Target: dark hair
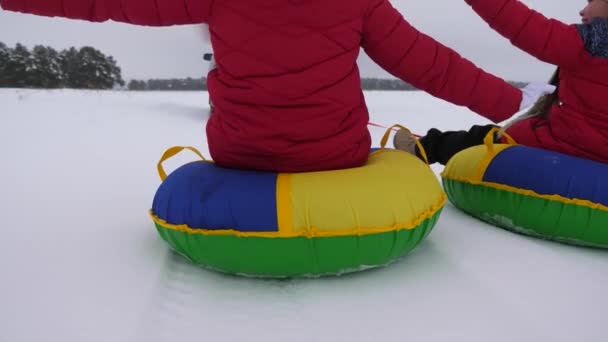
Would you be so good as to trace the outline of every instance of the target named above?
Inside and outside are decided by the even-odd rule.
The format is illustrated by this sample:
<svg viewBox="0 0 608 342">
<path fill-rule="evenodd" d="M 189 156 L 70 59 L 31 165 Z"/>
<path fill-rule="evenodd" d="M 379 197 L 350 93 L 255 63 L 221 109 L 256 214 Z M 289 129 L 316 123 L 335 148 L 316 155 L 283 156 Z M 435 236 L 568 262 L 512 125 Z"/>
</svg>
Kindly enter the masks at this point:
<svg viewBox="0 0 608 342">
<path fill-rule="evenodd" d="M 545 95 L 539 98 L 536 102 L 523 116 L 526 117 L 532 117 L 532 116 L 544 118 L 546 119 L 548 116 L 550 108 L 555 104 L 559 102 L 558 95 L 557 87 L 559 86 L 559 68 L 557 68 L 549 80 L 549 84 L 556 86 L 556 89 L 553 93 Z"/>
</svg>

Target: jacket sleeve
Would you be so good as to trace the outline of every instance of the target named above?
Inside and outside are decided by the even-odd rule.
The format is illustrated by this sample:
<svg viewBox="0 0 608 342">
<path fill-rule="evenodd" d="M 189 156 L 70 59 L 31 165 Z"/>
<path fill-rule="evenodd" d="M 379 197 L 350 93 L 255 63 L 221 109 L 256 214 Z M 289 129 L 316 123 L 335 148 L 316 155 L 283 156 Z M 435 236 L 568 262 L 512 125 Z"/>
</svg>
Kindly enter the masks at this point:
<svg viewBox="0 0 608 342">
<path fill-rule="evenodd" d="M 78 19 L 96 22 L 103 22 L 109 20 L 147 26 L 166 26 L 184 24 L 195 24 L 208 22 L 212 0 L 0 0 L 0 6 L 6 10 L 52 17 L 63 17 L 73 19 Z"/>
<path fill-rule="evenodd" d="M 506 120 L 519 110 L 522 94 L 520 90 L 510 85 L 503 80 L 485 72 L 452 50 L 412 27 L 403 17 L 387 0 L 374 0 L 364 20 L 362 46 L 371 59 L 391 74 L 434 96 L 458 105 L 464 106 L 494 122 L 500 122 Z"/>
<path fill-rule="evenodd" d="M 577 64 L 584 49 L 584 45 L 575 25 L 568 25 L 557 20 L 546 18 L 541 14 L 529 8 L 518 0 L 465 0 L 481 18 L 487 22 L 493 29 L 506 38 L 514 45 L 535 57 L 545 62 L 559 66 L 572 66 Z"/>
</svg>

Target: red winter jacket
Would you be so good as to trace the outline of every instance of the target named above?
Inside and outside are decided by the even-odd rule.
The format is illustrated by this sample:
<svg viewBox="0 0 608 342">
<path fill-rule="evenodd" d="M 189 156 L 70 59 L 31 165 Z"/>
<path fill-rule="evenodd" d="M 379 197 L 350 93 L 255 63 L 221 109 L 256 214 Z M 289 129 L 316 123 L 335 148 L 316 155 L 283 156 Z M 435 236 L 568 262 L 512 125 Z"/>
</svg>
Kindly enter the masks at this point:
<svg viewBox="0 0 608 342">
<path fill-rule="evenodd" d="M 545 17 L 516 0 L 466 0 L 481 17 L 488 22 L 491 27 L 507 38 L 516 46 L 543 61 L 560 66 L 558 93 L 559 102 L 550 109 L 548 120 L 534 118 L 518 121 L 506 131 L 519 143 L 531 146 L 544 148 L 568 154 L 608 163 L 608 20 L 603 19 L 582 25 L 569 25 Z"/>
<path fill-rule="evenodd" d="M 215 110 L 207 125 L 208 145 L 213 158 L 220 166 L 289 172 L 335 169 L 361 166 L 366 162 L 371 144 L 367 127 L 368 113 L 361 87 L 359 72 L 356 62 L 361 46 L 375 62 L 394 75 L 438 97 L 470 109 L 496 122 L 505 120 L 518 111 L 522 93 L 498 78 L 484 72 L 454 52 L 413 28 L 387 0 L 79 0 L 0 0 L 1 6 L 8 10 L 51 16 L 59 16 L 97 21 L 113 20 L 143 25 L 162 25 L 208 23 L 218 68 L 208 75 L 208 88 Z"/>
</svg>

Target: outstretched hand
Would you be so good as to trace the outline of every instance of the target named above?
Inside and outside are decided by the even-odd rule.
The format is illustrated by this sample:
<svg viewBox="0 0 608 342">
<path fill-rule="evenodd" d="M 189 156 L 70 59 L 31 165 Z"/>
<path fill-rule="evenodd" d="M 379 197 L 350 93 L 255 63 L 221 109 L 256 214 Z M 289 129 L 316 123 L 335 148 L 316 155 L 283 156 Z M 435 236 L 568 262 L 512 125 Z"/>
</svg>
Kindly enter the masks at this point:
<svg viewBox="0 0 608 342">
<path fill-rule="evenodd" d="M 531 106 L 538 100 L 541 96 L 553 93 L 556 89 L 555 85 L 548 84 L 545 82 L 531 82 L 526 85 L 522 90 L 522 99 L 519 110 L 522 110 Z"/>
</svg>

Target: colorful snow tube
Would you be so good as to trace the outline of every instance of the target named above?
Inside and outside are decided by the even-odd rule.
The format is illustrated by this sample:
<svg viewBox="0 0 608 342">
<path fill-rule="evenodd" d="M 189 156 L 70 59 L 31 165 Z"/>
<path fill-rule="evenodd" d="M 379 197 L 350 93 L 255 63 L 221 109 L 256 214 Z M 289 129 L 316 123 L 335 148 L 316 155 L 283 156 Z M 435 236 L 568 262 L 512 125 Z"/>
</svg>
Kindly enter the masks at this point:
<svg viewBox="0 0 608 342">
<path fill-rule="evenodd" d="M 248 171 L 222 168 L 209 161 L 191 162 L 177 169 L 167 177 L 162 169 L 162 161 L 188 147 L 175 147 L 167 151 L 159 163 L 159 172 L 164 180 L 157 191 L 151 211 L 152 218 L 161 237 L 175 250 L 197 264 L 228 273 L 266 277 L 318 276 L 345 273 L 387 264 L 415 248 L 429 233 L 436 222 L 447 199 L 434 173 L 424 162 L 405 152 L 384 148 L 371 152 L 368 163 L 362 167 L 343 170 L 292 174 Z"/>
<path fill-rule="evenodd" d="M 455 206 L 480 219 L 515 232 L 572 244 L 608 248 L 608 165 L 541 149 L 518 145 L 510 138 L 510 144 L 492 144 L 493 131 L 488 136 L 484 145 L 473 147 L 463 151 L 453 157 L 448 163 L 442 175 L 443 185 L 449 199 Z"/>
</svg>

